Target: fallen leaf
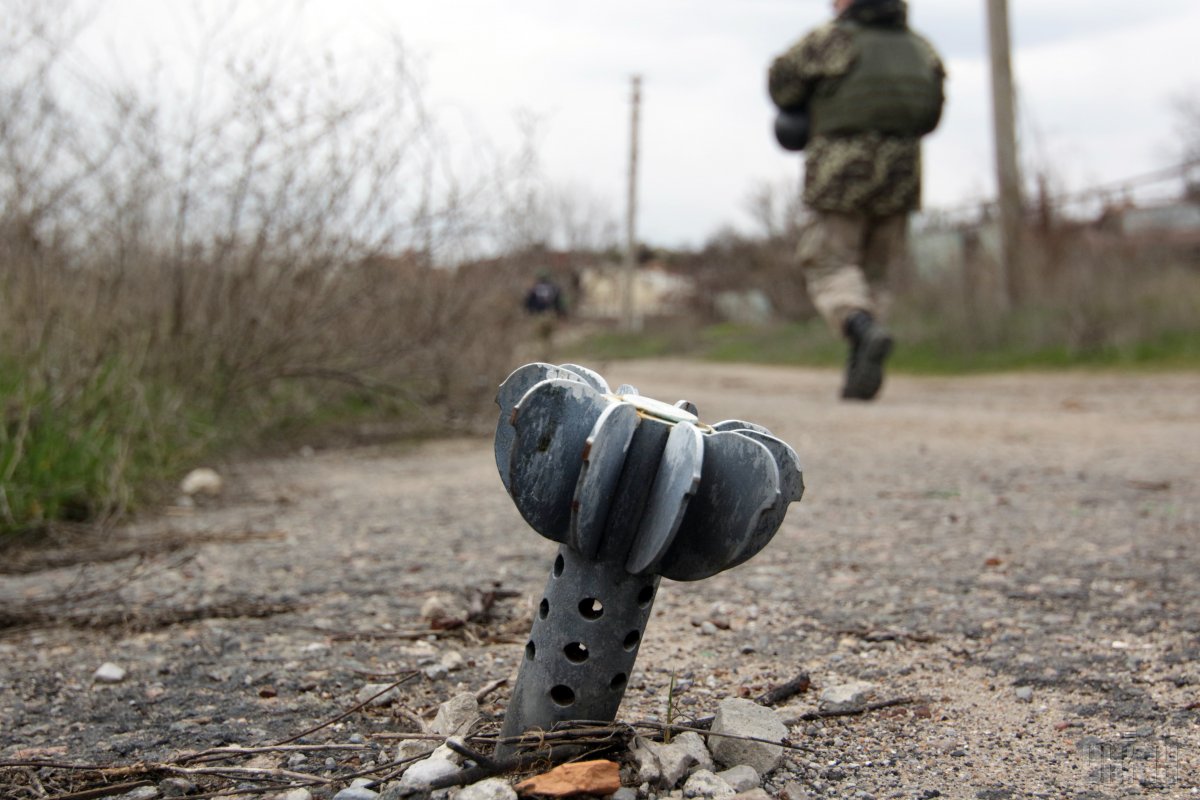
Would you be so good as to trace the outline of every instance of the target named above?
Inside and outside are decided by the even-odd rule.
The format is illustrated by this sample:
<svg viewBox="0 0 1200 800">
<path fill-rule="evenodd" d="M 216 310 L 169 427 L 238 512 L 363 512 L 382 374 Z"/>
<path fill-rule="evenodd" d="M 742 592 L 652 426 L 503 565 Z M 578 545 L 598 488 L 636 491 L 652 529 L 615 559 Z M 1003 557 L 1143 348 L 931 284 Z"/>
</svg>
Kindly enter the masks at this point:
<svg viewBox="0 0 1200 800">
<path fill-rule="evenodd" d="M 621 788 L 618 763 L 608 760 L 595 760 L 564 764 L 546 773 L 539 775 L 517 784 L 514 788 L 520 795 L 539 795 L 553 797 L 566 797 L 584 794 L 607 796 Z"/>
</svg>

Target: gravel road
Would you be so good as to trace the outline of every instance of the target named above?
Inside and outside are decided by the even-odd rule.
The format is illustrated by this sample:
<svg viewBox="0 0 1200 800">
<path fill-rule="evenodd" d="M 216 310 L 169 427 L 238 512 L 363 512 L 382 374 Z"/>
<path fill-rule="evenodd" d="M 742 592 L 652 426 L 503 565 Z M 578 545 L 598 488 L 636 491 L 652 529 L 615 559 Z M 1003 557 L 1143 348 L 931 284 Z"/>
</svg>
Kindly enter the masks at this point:
<svg viewBox="0 0 1200 800">
<path fill-rule="evenodd" d="M 814 687 L 784 708 L 795 747 L 764 788 L 776 795 L 855 798 L 1194 797 L 1200 787 L 1200 374 L 1031 374 L 960 378 L 894 377 L 874 405 L 835 401 L 838 376 L 829 371 L 648 361 L 598 365 L 611 384 L 630 383 L 657 400 L 692 399 L 707 422 L 734 417 L 761 422 L 798 450 L 808 490 L 768 548 L 749 563 L 702 583 L 663 583 L 620 714 L 627 721 L 665 718 L 671 678 L 675 719 L 706 716 L 724 696 L 753 696 L 807 671 Z M 555 548 L 523 524 L 497 478 L 488 436 L 316 454 L 225 467 L 222 496 L 120 529 L 103 545 L 108 559 L 70 563 L 77 542 L 38 555 L 11 552 L 0 580 L 0 760 L 104 765 L 175 761 L 188 749 L 279 741 L 338 716 L 368 683 L 387 683 L 416 668 L 395 705 L 351 714 L 314 737 L 362 745 L 317 765 L 328 771 L 382 760 L 394 734 L 453 695 L 513 676 Z M 866 681 L 868 700 L 906 702 L 854 716 L 814 719 L 822 690 Z M 463 626 L 432 632 L 420 609 L 437 593 L 476 614 Z M 39 797 L 33 770 L 1 765 L 0 796 Z M 486 696 L 485 710 L 502 712 L 512 682 Z M 108 661 L 126 673 L 110 683 L 94 675 Z"/>
</svg>

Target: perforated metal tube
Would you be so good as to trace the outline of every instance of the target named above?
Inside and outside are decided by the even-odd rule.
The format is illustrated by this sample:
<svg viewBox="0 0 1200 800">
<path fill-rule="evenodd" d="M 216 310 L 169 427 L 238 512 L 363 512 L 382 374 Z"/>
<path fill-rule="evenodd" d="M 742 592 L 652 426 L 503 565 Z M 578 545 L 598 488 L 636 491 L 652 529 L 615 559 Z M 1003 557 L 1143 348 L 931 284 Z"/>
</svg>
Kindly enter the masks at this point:
<svg viewBox="0 0 1200 800">
<path fill-rule="evenodd" d="M 502 737 L 517 736 L 533 727 L 546 727 L 565 720 L 612 721 L 621 703 L 650 614 L 660 578 L 654 575 L 640 577 L 629 574 L 619 562 L 586 560 L 566 545 L 558 551 L 527 641 L 517 683 L 503 723 Z M 514 748 L 500 747 L 501 754 L 510 753 Z"/>
</svg>

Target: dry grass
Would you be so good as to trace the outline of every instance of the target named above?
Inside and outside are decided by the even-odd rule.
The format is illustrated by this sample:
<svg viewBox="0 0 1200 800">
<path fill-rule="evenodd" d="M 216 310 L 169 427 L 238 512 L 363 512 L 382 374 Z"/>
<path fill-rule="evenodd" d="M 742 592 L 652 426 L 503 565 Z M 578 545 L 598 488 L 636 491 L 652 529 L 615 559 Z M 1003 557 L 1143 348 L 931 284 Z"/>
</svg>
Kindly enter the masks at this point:
<svg viewBox="0 0 1200 800">
<path fill-rule="evenodd" d="M 998 288 L 994 264 L 978 253 L 958 270 L 918 281 L 895 304 L 896 325 L 906 348 L 920 353 L 920 360 L 931 368 L 938 357 L 950 357 L 952 365 L 975 360 L 996 366 L 1051 365 L 1157 362 L 1166 366 L 1196 362 L 1200 330 L 1193 310 L 1200 305 L 1200 273 L 1193 257 L 1183 248 L 1161 248 L 1108 236 L 1086 229 L 1059 231 L 1053 238 L 1029 237 L 1020 283 L 1024 294 L 1014 303 L 1005 302 Z"/>
<path fill-rule="evenodd" d="M 95 520 L 125 510 L 146 484 L 171 475 L 218 444 L 251 439 L 288 421 L 351 414 L 406 414 L 428 429 L 468 419 L 503 377 L 520 326 L 502 260 L 487 275 L 435 266 L 462 253 L 495 218 L 485 195 L 445 171 L 435 132 L 400 47 L 387 63 L 367 65 L 371 80 L 324 62 L 313 67 L 285 42 L 226 41 L 217 20 L 201 33 L 209 60 L 195 68 L 220 88 L 168 100 L 127 87 L 95 86 L 65 59 L 73 34 L 69 2 L 24 5 L 0 29 L 0 425 L 0 531 L 62 518 Z M 85 107 L 65 98 L 85 92 Z"/>
</svg>

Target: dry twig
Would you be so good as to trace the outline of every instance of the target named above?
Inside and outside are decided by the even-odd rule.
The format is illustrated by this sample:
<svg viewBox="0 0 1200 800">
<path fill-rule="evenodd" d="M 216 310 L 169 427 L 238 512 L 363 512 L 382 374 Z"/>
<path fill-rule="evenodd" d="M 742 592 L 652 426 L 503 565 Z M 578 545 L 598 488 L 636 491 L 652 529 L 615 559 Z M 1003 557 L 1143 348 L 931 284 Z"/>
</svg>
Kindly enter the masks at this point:
<svg viewBox="0 0 1200 800">
<path fill-rule="evenodd" d="M 757 698 L 756 702 L 762 705 L 773 706 L 796 695 L 807 692 L 811 685 L 810 675 L 806 672 L 802 672 L 794 678 L 786 683 L 769 690 Z"/>
<path fill-rule="evenodd" d="M 396 681 L 335 717 L 314 727 L 274 744 L 273 746 L 286 745 L 331 725 L 360 710 L 373 700 L 391 691 L 401 685 L 417 677 L 420 674 L 415 671 Z"/>
<path fill-rule="evenodd" d="M 821 719 L 859 715 L 891 707 L 914 704 L 919 698 L 904 697 L 872 703 L 848 709 L 832 711 L 816 711 L 804 713 L 794 719 L 797 721 L 811 721 Z"/>
</svg>

